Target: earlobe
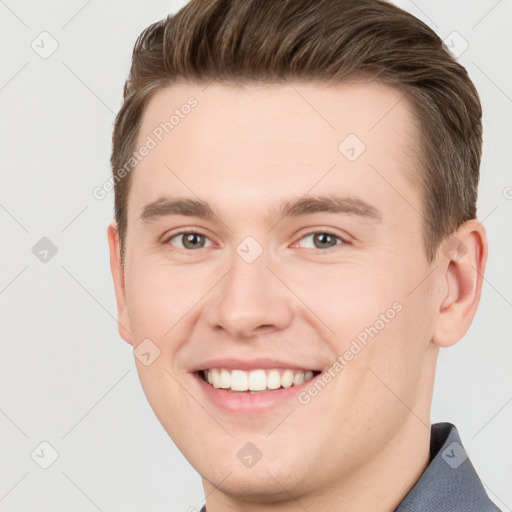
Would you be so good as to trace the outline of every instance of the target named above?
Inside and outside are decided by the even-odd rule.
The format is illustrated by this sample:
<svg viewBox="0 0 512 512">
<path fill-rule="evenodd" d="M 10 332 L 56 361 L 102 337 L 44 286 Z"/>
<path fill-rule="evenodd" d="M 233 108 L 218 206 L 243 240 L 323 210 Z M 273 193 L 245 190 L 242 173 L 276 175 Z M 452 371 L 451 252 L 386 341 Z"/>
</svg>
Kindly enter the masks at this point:
<svg viewBox="0 0 512 512">
<path fill-rule="evenodd" d="M 125 288 L 125 275 L 124 268 L 121 262 L 120 251 L 120 238 L 116 221 L 112 221 L 108 226 L 107 231 L 107 235 L 110 253 L 110 265 L 114 286 L 117 306 L 118 326 L 118 330 L 121 337 L 128 343 L 133 345 L 130 321 L 127 306 Z"/>
<path fill-rule="evenodd" d="M 451 346 L 458 342 L 467 332 L 471 324 L 480 300 L 483 278 L 487 257 L 487 241 L 484 227 L 481 223 L 474 219 L 463 224 L 451 238 L 439 249 L 438 260 L 445 270 L 442 290 L 433 341 L 437 345 L 441 347 Z"/>
</svg>

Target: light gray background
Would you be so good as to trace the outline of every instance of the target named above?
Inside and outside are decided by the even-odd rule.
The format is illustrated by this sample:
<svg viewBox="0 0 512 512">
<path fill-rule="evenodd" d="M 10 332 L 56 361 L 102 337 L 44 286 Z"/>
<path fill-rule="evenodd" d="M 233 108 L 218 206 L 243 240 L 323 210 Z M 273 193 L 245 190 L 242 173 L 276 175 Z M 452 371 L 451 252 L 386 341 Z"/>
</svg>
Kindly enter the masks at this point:
<svg viewBox="0 0 512 512">
<path fill-rule="evenodd" d="M 68 512 L 119 511 L 191 511 L 202 506 L 203 492 L 200 479 L 166 435 L 149 406 L 139 383 L 131 349 L 117 334 L 114 292 L 108 262 L 106 227 L 112 216 L 113 193 L 103 200 L 94 199 L 91 191 L 110 177 L 109 158 L 112 123 L 118 109 L 135 39 L 147 25 L 178 9 L 184 2 L 154 1 L 149 3 L 115 0 L 32 1 L 0 0 L 0 74 L 1 166 L 0 215 L 2 230 L 0 289 L 2 328 L 0 422 L 2 440 L 0 511 Z M 512 510 L 512 357 L 512 227 L 512 151 L 510 122 L 512 118 L 512 0 L 455 1 L 437 0 L 402 0 L 397 3 L 427 23 L 443 38 L 449 36 L 459 51 L 466 40 L 470 46 L 460 57 L 480 92 L 483 104 L 485 136 L 479 211 L 489 235 L 490 255 L 480 308 L 468 336 L 455 347 L 441 351 L 433 408 L 433 421 L 455 422 L 466 448 L 492 499 L 504 510 Z M 42 237 L 48 237 L 59 251 L 44 264 L 31 251 Z M 30 47 L 33 41 L 48 51 L 52 42 L 40 33 L 46 31 L 59 43 L 56 51 L 45 60 Z M 37 465 L 49 461 L 50 449 L 39 444 L 48 441 L 60 456 L 47 470 Z"/>
</svg>

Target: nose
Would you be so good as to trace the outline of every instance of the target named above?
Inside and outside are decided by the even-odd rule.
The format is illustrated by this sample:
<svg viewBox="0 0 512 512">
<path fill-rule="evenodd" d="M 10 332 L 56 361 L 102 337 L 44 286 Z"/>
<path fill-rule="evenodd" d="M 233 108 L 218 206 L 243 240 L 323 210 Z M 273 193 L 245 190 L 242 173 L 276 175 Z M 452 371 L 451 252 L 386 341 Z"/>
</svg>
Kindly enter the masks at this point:
<svg viewBox="0 0 512 512">
<path fill-rule="evenodd" d="M 236 339 L 246 339 L 268 331 L 285 329 L 292 322 L 293 314 L 293 306 L 292 295 L 289 290 L 277 276 L 270 259 L 265 251 L 254 261 L 250 264 L 234 252 L 231 268 L 211 293 L 209 302 L 204 313 L 208 325 L 213 329 L 223 329 Z"/>
</svg>

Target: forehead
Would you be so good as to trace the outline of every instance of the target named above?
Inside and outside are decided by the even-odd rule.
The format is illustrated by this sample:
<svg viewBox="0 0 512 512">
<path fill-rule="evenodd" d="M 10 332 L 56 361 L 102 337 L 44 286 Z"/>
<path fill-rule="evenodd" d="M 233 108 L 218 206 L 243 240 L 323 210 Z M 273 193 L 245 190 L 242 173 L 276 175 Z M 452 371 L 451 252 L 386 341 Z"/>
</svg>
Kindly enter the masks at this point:
<svg viewBox="0 0 512 512">
<path fill-rule="evenodd" d="M 214 198 L 219 204 L 226 201 L 246 208 L 248 204 L 264 206 L 264 202 L 305 194 L 312 189 L 316 192 L 329 192 L 338 187 L 371 201 L 377 190 L 381 192 L 380 202 L 392 204 L 402 192 L 409 196 L 415 192 L 408 182 L 419 167 L 414 154 L 417 146 L 417 132 L 411 107 L 399 90 L 377 83 L 345 83 L 334 85 L 292 82 L 276 85 L 272 84 L 235 86 L 214 83 L 208 84 L 177 83 L 157 92 L 147 105 L 138 135 L 136 148 L 150 147 L 134 171 L 129 211 L 140 210 L 147 202 L 156 200 L 163 195 L 194 195 L 203 199 Z"/>
</svg>

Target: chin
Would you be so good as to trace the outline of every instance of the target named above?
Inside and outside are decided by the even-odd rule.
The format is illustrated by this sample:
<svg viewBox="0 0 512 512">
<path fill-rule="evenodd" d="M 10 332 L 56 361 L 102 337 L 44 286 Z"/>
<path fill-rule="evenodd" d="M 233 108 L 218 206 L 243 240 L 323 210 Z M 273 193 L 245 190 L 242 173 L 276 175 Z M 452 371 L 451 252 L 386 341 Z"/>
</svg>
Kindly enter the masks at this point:
<svg viewBox="0 0 512 512">
<path fill-rule="evenodd" d="M 288 501 L 291 494 L 297 498 L 297 492 L 294 485 L 290 481 L 289 475 L 285 480 L 281 477 L 268 474 L 263 467 L 256 473 L 253 468 L 248 470 L 235 470 L 226 477 L 229 471 L 221 475 L 219 471 L 214 471 L 215 475 L 211 480 L 207 475 L 202 478 L 209 482 L 212 487 L 215 487 L 224 494 L 232 497 L 238 500 L 253 503 L 277 503 L 281 501 Z"/>
<path fill-rule="evenodd" d="M 307 491 L 307 482 L 312 480 L 306 473 L 308 465 L 302 458 L 300 463 L 291 459 L 286 461 L 282 456 L 265 461 L 263 456 L 253 467 L 246 467 L 237 459 L 233 459 L 237 462 L 229 464 L 225 454 L 217 465 L 213 462 L 206 467 L 203 459 L 196 468 L 204 480 L 206 480 L 212 488 L 216 488 L 223 493 L 239 500 L 254 503 L 276 503 L 289 500 L 291 495 L 298 497 Z"/>
</svg>

